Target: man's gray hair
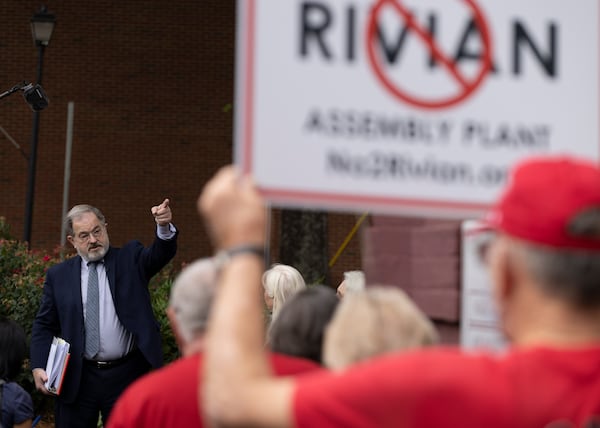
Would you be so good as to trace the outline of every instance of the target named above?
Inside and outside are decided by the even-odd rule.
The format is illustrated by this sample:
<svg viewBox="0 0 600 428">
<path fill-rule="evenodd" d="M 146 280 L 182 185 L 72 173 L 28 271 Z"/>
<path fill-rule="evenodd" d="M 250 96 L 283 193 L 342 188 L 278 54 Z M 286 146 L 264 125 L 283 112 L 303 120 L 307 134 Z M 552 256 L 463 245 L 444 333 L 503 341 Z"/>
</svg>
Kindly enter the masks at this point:
<svg viewBox="0 0 600 428">
<path fill-rule="evenodd" d="M 556 249 L 528 243 L 522 243 L 516 246 L 517 253 L 525 262 L 532 276 L 548 294 L 559 298 L 579 309 L 585 310 L 598 308 L 600 304 L 600 250 L 586 250 Z M 590 209 L 574 218 L 570 223 L 568 229 L 571 235 L 591 239 L 598 239 L 600 228 L 600 209 Z"/>
<path fill-rule="evenodd" d="M 600 252 L 569 251 L 562 249 L 552 249 L 524 243 L 516 247 L 516 251 L 519 257 L 523 259 L 530 273 L 546 293 L 559 298 L 579 309 L 599 308 L 600 304 Z"/>
<path fill-rule="evenodd" d="M 73 236 L 73 221 L 82 215 L 86 213 L 90 212 L 96 215 L 101 224 L 106 224 L 105 218 L 101 211 L 97 208 L 93 206 L 85 204 L 81 204 L 73 207 L 67 214 L 64 221 L 65 223 L 65 231 L 68 236 Z"/>
<path fill-rule="evenodd" d="M 214 258 L 205 258 L 197 260 L 184 268 L 173 283 L 170 295 L 169 306 L 173 309 L 180 333 L 185 342 L 189 342 L 205 331 L 211 307 L 215 292 L 218 272 Z"/>
</svg>

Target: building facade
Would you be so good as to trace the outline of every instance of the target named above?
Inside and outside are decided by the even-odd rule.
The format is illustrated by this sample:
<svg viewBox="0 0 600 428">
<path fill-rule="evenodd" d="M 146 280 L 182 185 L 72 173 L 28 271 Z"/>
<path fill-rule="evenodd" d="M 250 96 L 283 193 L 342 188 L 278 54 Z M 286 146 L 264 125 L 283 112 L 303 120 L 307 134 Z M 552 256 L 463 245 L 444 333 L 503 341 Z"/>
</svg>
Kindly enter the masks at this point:
<svg viewBox="0 0 600 428">
<path fill-rule="evenodd" d="M 233 114 L 234 108 L 235 0 L 117 2 L 101 0 L 90 3 L 66 0 L 46 4 L 58 22 L 44 56 L 42 84 L 50 99 L 50 105 L 40 115 L 31 244 L 34 249 L 54 250 L 61 244 L 61 220 L 65 193 L 67 207 L 84 202 L 99 207 L 106 215 L 112 244 L 118 246 L 133 238 L 149 244 L 153 237 L 154 225 L 149 208 L 170 197 L 175 221 L 180 230 L 180 249 L 175 262 L 176 266 L 213 252 L 196 210 L 196 200 L 206 181 L 222 166 L 232 162 Z M 15 237 L 21 239 L 23 234 L 32 122 L 32 112 L 18 93 L 0 100 L 0 180 L 1 216 L 5 217 Z M 364 268 L 378 283 L 398 280 L 402 272 L 388 272 L 371 259 L 377 257 L 379 241 L 367 229 L 382 225 L 370 219 L 361 226 L 362 232 L 347 240 L 361 214 L 328 213 L 328 256 L 330 260 L 339 255 L 327 274 L 329 285 L 337 286 L 344 271 Z M 38 57 L 30 32 L 30 18 L 40 7 L 39 2 L 11 0 L 0 5 L 3 27 L 0 33 L 0 90 L 5 90 L 22 81 L 35 81 Z M 432 284 L 451 291 L 417 291 L 416 279 L 406 285 L 429 313 L 455 332 L 458 320 L 458 249 L 456 242 L 448 255 L 447 284 Z M 68 104 L 74 105 L 72 149 L 68 187 L 65 183 L 67 120 Z M 280 210 L 273 209 L 271 262 L 279 262 Z M 396 257 L 414 260 L 423 255 L 408 248 Z M 366 232 L 369 237 L 368 255 L 360 249 Z M 445 308 L 427 303 L 432 300 L 447 302 Z M 409 228 L 418 228 L 424 224 L 408 222 Z M 401 222 L 398 226 L 405 231 L 407 223 Z M 346 240 L 348 245 L 340 252 L 340 247 Z"/>
</svg>

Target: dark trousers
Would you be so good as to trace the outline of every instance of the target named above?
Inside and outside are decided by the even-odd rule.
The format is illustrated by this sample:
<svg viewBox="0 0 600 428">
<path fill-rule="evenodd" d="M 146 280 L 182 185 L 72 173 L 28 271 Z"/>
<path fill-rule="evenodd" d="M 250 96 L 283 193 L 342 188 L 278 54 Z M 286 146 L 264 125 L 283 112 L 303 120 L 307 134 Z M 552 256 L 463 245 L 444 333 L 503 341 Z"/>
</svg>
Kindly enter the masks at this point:
<svg viewBox="0 0 600 428">
<path fill-rule="evenodd" d="M 58 398 L 55 404 L 55 418 L 56 428 L 97 428 L 100 414 L 105 426 L 111 411 L 120 394 L 135 380 L 149 371 L 151 367 L 139 351 L 133 356 L 123 363 L 113 367 L 99 368 L 94 365 L 84 362 L 82 370 L 81 382 L 77 398 L 73 403 L 65 404 Z"/>
</svg>

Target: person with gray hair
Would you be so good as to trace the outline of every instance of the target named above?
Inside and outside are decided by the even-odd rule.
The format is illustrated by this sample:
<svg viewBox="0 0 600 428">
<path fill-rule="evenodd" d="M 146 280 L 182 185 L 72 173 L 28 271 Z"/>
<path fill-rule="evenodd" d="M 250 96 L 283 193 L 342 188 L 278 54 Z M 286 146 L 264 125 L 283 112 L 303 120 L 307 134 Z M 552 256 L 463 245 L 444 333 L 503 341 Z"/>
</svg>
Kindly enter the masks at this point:
<svg viewBox="0 0 600 428">
<path fill-rule="evenodd" d="M 168 306 L 166 312 L 178 346 L 183 356 L 191 355 L 202 348 L 202 341 L 206 327 L 214 294 L 217 277 L 217 268 L 213 259 L 208 258 L 198 260 L 185 268 L 177 277 L 172 286 Z"/>
<path fill-rule="evenodd" d="M 375 285 L 363 290 L 350 293 L 341 301 L 333 317 L 325 329 L 323 351 L 323 364 L 332 370 L 341 370 L 351 365 L 385 353 L 437 344 L 439 340 L 438 334 L 434 325 L 409 297 L 404 291 L 396 287 Z"/>
<path fill-rule="evenodd" d="M 344 278 L 337 288 L 337 294 L 338 298 L 342 298 L 349 292 L 361 291 L 365 289 L 366 283 L 364 272 L 360 270 L 355 270 L 351 271 L 347 271 L 343 273 Z"/>
<path fill-rule="evenodd" d="M 195 261 L 184 268 L 176 278 L 172 286 L 168 305 L 166 312 L 182 357 L 176 361 L 140 379 L 129 387 L 118 400 L 109 419 L 107 428 L 124 428 L 143 427 L 147 428 L 180 427 L 203 427 L 202 414 L 198 410 L 197 367 L 202 361 L 202 355 L 205 348 L 205 334 L 219 274 L 219 262 L 217 258 L 204 258 Z M 271 353 L 271 363 L 274 371 L 279 374 L 290 375 L 318 369 L 318 365 L 309 360 L 281 354 Z"/>
<path fill-rule="evenodd" d="M 299 271 L 290 265 L 280 264 L 275 264 L 262 275 L 262 282 L 264 290 L 264 297 L 267 308 L 271 311 L 271 319 L 274 320 L 278 315 L 285 302 L 296 293 L 306 288 L 304 279 Z"/>
</svg>

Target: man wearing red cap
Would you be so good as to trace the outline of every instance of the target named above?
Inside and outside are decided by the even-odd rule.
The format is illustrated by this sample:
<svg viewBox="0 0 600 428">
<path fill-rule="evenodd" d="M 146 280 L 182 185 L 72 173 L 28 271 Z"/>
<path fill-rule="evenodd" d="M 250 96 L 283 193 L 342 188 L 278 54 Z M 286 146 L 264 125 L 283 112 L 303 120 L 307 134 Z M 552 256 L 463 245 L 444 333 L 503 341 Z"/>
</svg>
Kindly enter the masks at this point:
<svg viewBox="0 0 600 428">
<path fill-rule="evenodd" d="M 208 417 L 221 424 L 247 426 L 442 427 L 597 427 L 600 423 L 600 169 L 594 164 L 566 157 L 547 157 L 528 160 L 515 169 L 508 187 L 489 217 L 490 226 L 499 232 L 490 249 L 488 261 L 496 299 L 504 329 L 513 346 L 502 355 L 448 348 L 429 349 L 381 357 L 336 374 L 321 372 L 298 379 L 276 379 L 271 375 L 263 347 L 262 310 L 258 300 L 263 263 L 259 251 L 264 245 L 265 210 L 263 200 L 249 180 L 239 178 L 231 167 L 224 168 L 205 188 L 199 200 L 199 207 L 216 246 L 225 260 L 221 274 L 220 288 L 209 329 L 209 344 L 204 367 L 204 407 Z"/>
</svg>

